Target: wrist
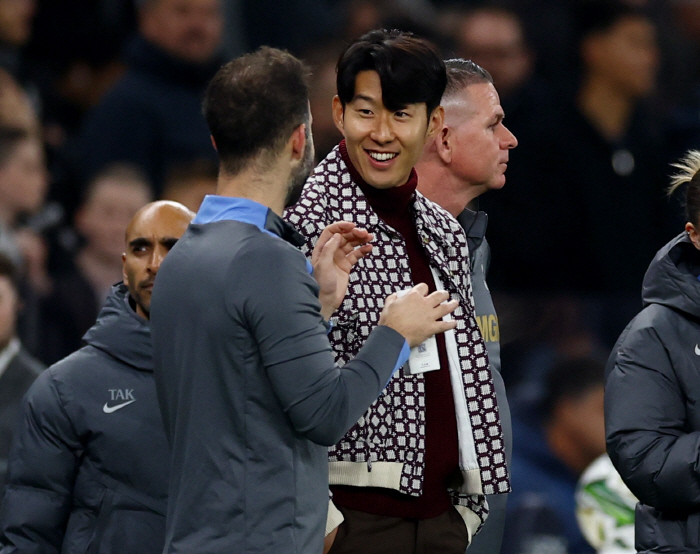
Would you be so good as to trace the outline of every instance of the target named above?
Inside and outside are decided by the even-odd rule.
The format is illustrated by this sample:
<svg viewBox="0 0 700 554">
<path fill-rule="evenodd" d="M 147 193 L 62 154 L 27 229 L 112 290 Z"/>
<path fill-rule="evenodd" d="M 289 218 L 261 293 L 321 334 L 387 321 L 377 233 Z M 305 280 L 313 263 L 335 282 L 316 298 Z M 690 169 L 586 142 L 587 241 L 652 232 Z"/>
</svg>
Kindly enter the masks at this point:
<svg viewBox="0 0 700 554">
<path fill-rule="evenodd" d="M 331 317 L 338 307 L 334 300 L 331 296 L 319 295 L 319 300 L 321 304 L 321 308 L 320 312 L 324 319 L 324 320 L 329 321 Z"/>
</svg>

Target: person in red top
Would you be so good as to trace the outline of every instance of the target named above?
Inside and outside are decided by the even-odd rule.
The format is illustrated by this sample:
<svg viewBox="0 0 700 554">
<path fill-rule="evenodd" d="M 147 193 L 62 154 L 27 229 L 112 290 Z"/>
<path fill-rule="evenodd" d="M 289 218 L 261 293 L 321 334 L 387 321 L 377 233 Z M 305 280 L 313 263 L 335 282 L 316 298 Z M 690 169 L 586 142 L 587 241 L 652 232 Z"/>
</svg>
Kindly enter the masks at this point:
<svg viewBox="0 0 700 554">
<path fill-rule="evenodd" d="M 300 201 L 285 214 L 306 238 L 305 253 L 309 255 L 324 226 L 335 220 L 354 221 L 375 234 L 374 251 L 354 266 L 345 300 L 334 315 L 331 342 L 339 362 L 350 360 L 377 322 L 385 295 L 425 282 L 431 290 L 446 288 L 460 304 L 453 314 L 458 328 L 421 345 L 404 369 L 392 378 L 379 399 L 329 454 L 329 477 L 333 496 L 328 518 L 326 546 L 332 554 L 380 554 L 430 552 L 462 554 L 489 512 L 483 495 L 510 490 L 495 395 L 484 344 L 475 321 L 466 234 L 454 217 L 418 193 L 415 166 L 426 144 L 443 126 L 444 111 L 439 105 L 446 83 L 445 65 L 433 44 L 405 32 L 373 30 L 351 44 L 338 60 L 337 95 L 333 101 L 333 117 L 345 139 L 318 166 L 304 188 Z"/>
</svg>

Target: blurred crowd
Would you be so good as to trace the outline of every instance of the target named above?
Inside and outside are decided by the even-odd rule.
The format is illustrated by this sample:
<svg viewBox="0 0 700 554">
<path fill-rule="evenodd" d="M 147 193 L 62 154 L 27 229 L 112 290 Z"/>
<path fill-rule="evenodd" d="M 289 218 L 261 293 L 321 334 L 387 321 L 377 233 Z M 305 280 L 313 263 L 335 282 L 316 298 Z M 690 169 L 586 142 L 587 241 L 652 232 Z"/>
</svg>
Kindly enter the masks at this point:
<svg viewBox="0 0 700 554">
<path fill-rule="evenodd" d="M 502 344 L 502 368 L 514 413 L 513 510 L 520 524 L 506 527 L 506 552 L 542 552 L 546 541 L 550 552 L 593 552 L 575 528 L 573 490 L 582 471 L 605 450 L 602 418 L 603 364 L 619 333 L 641 307 L 641 279 L 656 251 L 684 227 L 679 199 L 666 195 L 672 163 L 688 148 L 700 148 L 700 0 L 627 0 L 624 18 L 607 0 L 517 0 L 497 2 L 467 0 L 145 0 L 0 0 L 0 251 L 16 268 L 20 303 L 7 315 L 25 350 L 47 365 L 80 348 L 82 335 L 91 326 L 112 284 L 121 279 L 125 227 L 139 208 L 156 197 L 176 200 L 196 211 L 203 197 L 216 189 L 216 158 L 199 104 L 206 84 L 224 61 L 264 44 L 287 49 L 307 61 L 313 70 L 311 102 L 317 159 L 322 159 L 341 138 L 331 117 L 336 61 L 345 44 L 371 28 L 386 27 L 412 31 L 437 43 L 445 56 L 472 59 L 492 73 L 506 116 L 505 123 L 519 141 L 510 158 L 505 189 L 481 196 L 479 208 L 488 212 L 492 261 L 488 278 L 500 320 L 488 332 Z M 548 502 L 554 489 L 557 500 L 544 516 L 528 508 Z M 529 496 L 518 493 L 548 480 Z"/>
</svg>

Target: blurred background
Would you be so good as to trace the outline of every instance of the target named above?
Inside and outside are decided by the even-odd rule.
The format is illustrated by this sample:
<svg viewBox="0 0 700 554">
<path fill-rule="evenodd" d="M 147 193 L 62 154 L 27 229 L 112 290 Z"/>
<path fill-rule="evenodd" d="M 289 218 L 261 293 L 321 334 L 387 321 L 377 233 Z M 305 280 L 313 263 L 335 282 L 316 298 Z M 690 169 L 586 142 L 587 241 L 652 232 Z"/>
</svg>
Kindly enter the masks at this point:
<svg viewBox="0 0 700 554">
<path fill-rule="evenodd" d="M 673 163 L 689 148 L 700 148 L 700 0 L 516 0 L 503 2 L 426 0 L 33 0 L 0 0 L 0 250 L 19 267 L 21 299 L 17 331 L 26 349 L 48 365 L 80 347 L 82 335 L 92 323 L 111 284 L 120 280 L 124 227 L 138 208 L 155 197 L 177 200 L 196 210 L 204 195 L 215 191 L 217 166 L 200 106 L 203 89 L 221 63 L 264 44 L 284 48 L 306 60 L 313 69 L 311 100 L 316 155 L 320 160 L 341 138 L 331 119 L 331 100 L 335 92 L 335 62 L 345 45 L 369 29 L 387 27 L 411 31 L 434 41 L 446 57 L 469 57 L 492 73 L 506 114 L 505 123 L 520 141 L 511 154 L 505 189 L 481 196 L 479 208 L 488 212 L 492 260 L 488 279 L 500 318 L 483 331 L 501 339 L 503 373 L 514 413 L 514 488 L 504 553 L 594 552 L 575 526 L 573 493 L 580 474 L 605 450 L 602 426 L 602 368 L 616 338 L 641 306 L 641 284 L 645 270 L 658 248 L 683 229 L 682 203 L 665 195 Z"/>
</svg>

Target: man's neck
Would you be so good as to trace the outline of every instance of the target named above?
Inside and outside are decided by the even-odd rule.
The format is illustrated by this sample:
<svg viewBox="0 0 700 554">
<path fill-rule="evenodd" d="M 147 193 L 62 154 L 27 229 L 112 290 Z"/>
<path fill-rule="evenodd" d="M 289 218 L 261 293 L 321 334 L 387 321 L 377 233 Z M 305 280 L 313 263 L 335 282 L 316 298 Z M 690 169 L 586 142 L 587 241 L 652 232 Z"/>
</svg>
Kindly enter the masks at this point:
<svg viewBox="0 0 700 554">
<path fill-rule="evenodd" d="M 222 171 L 218 178 L 216 194 L 222 196 L 244 198 L 257 202 L 269 208 L 281 217 L 285 207 L 288 176 L 273 168 L 264 172 L 258 171 L 257 167 L 250 167 L 233 176 L 228 175 Z"/>
<path fill-rule="evenodd" d="M 445 164 L 429 162 L 425 163 L 420 162 L 415 166 L 418 173 L 418 190 L 430 200 L 449 212 L 453 217 L 457 217 L 467 206 L 473 200 L 483 192 L 482 187 L 465 185 L 453 174 Z"/>
<path fill-rule="evenodd" d="M 634 106 L 634 99 L 610 84 L 606 80 L 590 75 L 584 82 L 579 93 L 577 101 L 578 107 L 585 116 L 607 140 L 616 141 L 623 137 L 627 130 Z"/>
</svg>

